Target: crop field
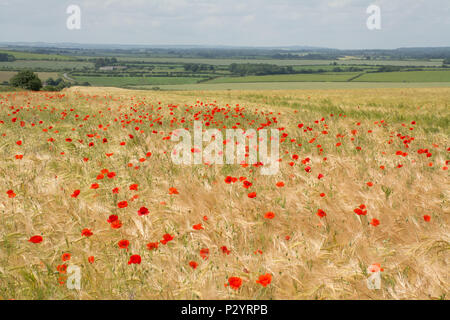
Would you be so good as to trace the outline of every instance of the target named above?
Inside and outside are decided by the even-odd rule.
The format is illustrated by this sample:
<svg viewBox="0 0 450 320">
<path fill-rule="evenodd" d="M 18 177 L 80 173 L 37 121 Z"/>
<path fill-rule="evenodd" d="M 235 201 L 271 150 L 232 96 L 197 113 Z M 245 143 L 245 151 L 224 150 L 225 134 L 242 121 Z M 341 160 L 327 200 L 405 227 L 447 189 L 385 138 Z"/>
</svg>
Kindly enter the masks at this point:
<svg viewBox="0 0 450 320">
<path fill-rule="evenodd" d="M 448 299 L 449 215 L 450 88 L 408 88 L 333 90 L 200 91 L 135 91 L 111 88 L 72 87 L 61 92 L 1 92 L 0 100 L 0 299 Z M 200 121 L 203 128 L 256 130 L 273 129 L 279 132 L 279 171 L 273 175 L 261 175 L 262 163 L 176 165 L 172 158 L 177 129 L 193 130 L 194 121 Z M 366 281 L 374 272 L 381 274 L 381 289 L 371 290 Z M 78 268 L 81 279 L 80 290 L 68 287 L 73 268 Z M 198 153 L 193 147 L 186 155 Z"/>
<path fill-rule="evenodd" d="M 43 54 L 27 52 L 16 51 L 6 50 L 1 50 L 0 48 L 0 53 L 6 53 L 14 56 L 16 59 L 21 60 L 53 60 L 64 61 L 73 60 L 76 58 L 70 56 L 53 54 Z"/>
<path fill-rule="evenodd" d="M 358 82 L 354 81 L 350 82 L 306 82 L 275 82 L 233 83 L 214 83 L 206 82 L 194 84 L 164 85 L 157 86 L 162 90 L 184 90 L 182 91 L 197 90 L 203 91 L 210 90 L 279 90 L 312 89 L 322 89 L 326 90 L 341 89 L 357 89 L 380 88 L 415 88 L 450 87 L 450 83 L 446 82 L 413 82 L 409 83 L 395 82 Z M 155 86 L 130 86 L 130 88 L 149 90 Z"/>
<path fill-rule="evenodd" d="M 30 60 L 17 60 L 12 62 L 0 62 L 0 69 L 5 70 L 16 70 L 29 69 L 37 71 L 44 70 L 58 71 L 69 70 L 81 70 L 85 68 L 89 68 L 93 67 L 93 63 L 88 62 L 68 61 L 62 61 Z"/>
<path fill-rule="evenodd" d="M 81 76 L 74 76 L 73 78 L 79 82 L 88 82 L 92 85 L 97 86 L 114 86 L 147 85 L 156 85 L 179 84 L 188 84 L 195 83 L 205 78 L 191 77 L 103 77 Z"/>
<path fill-rule="evenodd" d="M 301 81 L 310 82 L 334 82 L 347 81 L 359 74 L 358 72 L 343 72 L 339 73 L 333 73 L 311 74 L 297 74 L 275 75 L 256 76 L 234 77 L 223 77 L 214 79 L 207 82 L 208 83 L 244 83 L 267 82 L 303 82 Z"/>
<path fill-rule="evenodd" d="M 58 78 L 58 73 L 54 72 L 37 72 L 38 77 L 43 81 L 47 80 L 49 78 Z M 8 81 L 18 72 L 10 71 L 0 71 L 0 82 L 7 81 Z"/>
<path fill-rule="evenodd" d="M 420 71 L 398 72 L 372 73 L 367 73 L 356 79 L 355 81 L 381 82 L 445 82 L 450 83 L 450 69 L 445 71 Z"/>
</svg>

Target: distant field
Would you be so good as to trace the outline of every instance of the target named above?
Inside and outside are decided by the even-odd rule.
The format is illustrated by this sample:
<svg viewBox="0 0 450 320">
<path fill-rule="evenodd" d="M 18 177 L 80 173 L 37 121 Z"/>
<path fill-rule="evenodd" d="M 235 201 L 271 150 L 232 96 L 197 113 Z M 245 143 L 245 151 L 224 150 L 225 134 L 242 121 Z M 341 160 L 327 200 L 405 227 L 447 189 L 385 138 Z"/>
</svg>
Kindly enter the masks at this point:
<svg viewBox="0 0 450 320">
<path fill-rule="evenodd" d="M 49 78 L 59 78 L 58 73 L 54 72 L 37 72 L 38 77 L 43 81 L 48 79 Z M 7 81 L 8 81 L 18 72 L 10 71 L 0 71 L 0 82 Z"/>
<path fill-rule="evenodd" d="M 42 69 L 49 70 L 53 70 L 57 71 L 66 69 L 71 70 L 75 69 L 77 70 L 81 70 L 85 67 L 89 68 L 93 68 L 94 64 L 89 62 L 64 61 L 55 61 L 33 60 L 19 60 L 12 62 L 0 62 L 0 69 L 6 70 L 4 69 L 17 70 L 23 69 L 42 70 Z"/>
<path fill-rule="evenodd" d="M 385 82 L 259 82 L 257 83 L 205 83 L 193 84 L 171 85 L 162 85 L 158 87 L 163 90 L 284 90 L 307 89 L 352 89 L 375 88 L 419 88 L 450 87 L 450 83 L 440 82 L 405 83 Z M 132 86 L 136 89 L 151 89 L 151 86 Z"/>
<path fill-rule="evenodd" d="M 450 70 L 446 71 L 420 71 L 398 72 L 374 73 L 368 73 L 363 75 L 355 80 L 356 81 L 381 82 L 450 82 Z"/>
<path fill-rule="evenodd" d="M 80 76 L 74 76 L 73 78 L 79 82 L 88 82 L 94 86 L 120 86 L 149 85 L 161 85 L 190 84 L 195 83 L 205 78 L 189 77 L 92 77 L 88 76 L 84 77 Z"/>
<path fill-rule="evenodd" d="M 60 55 L 54 54 L 43 54 L 24 52 L 5 50 L 0 50 L 0 53 L 6 53 L 12 55 L 17 59 L 24 60 L 60 60 L 62 61 L 73 60 L 76 58 L 69 56 Z"/>
<path fill-rule="evenodd" d="M 228 65 L 234 63 L 265 63 L 283 66 L 310 65 L 329 65 L 335 62 L 340 65 L 384 65 L 407 66 L 426 66 L 430 67 L 435 66 L 442 66 L 442 62 L 440 61 L 405 60 L 400 61 L 394 60 L 318 60 L 305 60 L 271 59 L 212 59 L 190 58 L 151 58 L 129 57 L 119 57 L 118 61 L 142 61 L 150 63 L 152 62 L 157 63 L 195 63 L 215 65 Z"/>
<path fill-rule="evenodd" d="M 357 72 L 342 72 L 340 73 L 334 73 L 312 74 L 298 74 L 276 75 L 255 76 L 233 77 L 223 77 L 214 79 L 207 82 L 208 83 L 244 83 L 267 82 L 330 82 L 334 82 L 347 81 L 361 73 Z"/>
</svg>

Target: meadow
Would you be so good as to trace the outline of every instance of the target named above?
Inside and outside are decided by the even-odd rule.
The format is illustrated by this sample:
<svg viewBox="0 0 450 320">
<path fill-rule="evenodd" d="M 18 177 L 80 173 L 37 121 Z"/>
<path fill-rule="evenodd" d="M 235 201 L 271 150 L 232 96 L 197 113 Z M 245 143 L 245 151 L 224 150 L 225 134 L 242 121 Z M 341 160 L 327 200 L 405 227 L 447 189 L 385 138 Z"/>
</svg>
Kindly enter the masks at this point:
<svg viewBox="0 0 450 320">
<path fill-rule="evenodd" d="M 448 299 L 449 209 L 450 88 L 388 88 L 324 90 L 144 91 L 109 88 L 72 87 L 61 92 L 1 92 L 0 100 L 0 299 Z M 275 175 L 261 176 L 258 164 L 214 165 L 177 165 L 170 159 L 175 142 L 169 140 L 177 128 L 192 130 L 194 120 L 202 121 L 203 128 L 277 129 L 280 133 L 280 171 Z M 81 269 L 81 289 L 69 289 L 67 285 L 73 265 Z M 381 289 L 370 290 L 366 282 L 371 275 L 380 272 Z"/>
</svg>

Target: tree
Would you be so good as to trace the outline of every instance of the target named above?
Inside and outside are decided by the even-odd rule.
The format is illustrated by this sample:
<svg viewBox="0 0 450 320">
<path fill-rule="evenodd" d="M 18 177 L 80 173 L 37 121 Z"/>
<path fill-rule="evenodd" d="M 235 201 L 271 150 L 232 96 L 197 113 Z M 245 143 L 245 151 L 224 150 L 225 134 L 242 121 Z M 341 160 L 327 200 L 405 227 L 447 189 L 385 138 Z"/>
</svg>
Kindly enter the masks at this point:
<svg viewBox="0 0 450 320">
<path fill-rule="evenodd" d="M 10 82 L 12 86 L 17 87 L 23 88 L 28 90 L 39 91 L 42 87 L 42 83 L 38 76 L 31 71 L 29 70 L 24 70 L 19 72 L 15 75 L 15 76 L 11 78 Z"/>
<path fill-rule="evenodd" d="M 443 65 L 450 65 L 450 57 L 446 58 L 443 62 Z"/>
</svg>

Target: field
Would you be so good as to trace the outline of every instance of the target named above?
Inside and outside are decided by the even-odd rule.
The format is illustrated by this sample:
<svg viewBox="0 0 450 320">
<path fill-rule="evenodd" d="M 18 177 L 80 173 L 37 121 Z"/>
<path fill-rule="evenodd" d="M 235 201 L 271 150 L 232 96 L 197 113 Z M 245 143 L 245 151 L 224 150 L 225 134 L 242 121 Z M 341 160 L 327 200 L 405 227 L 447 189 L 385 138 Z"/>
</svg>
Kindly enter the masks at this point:
<svg viewBox="0 0 450 320">
<path fill-rule="evenodd" d="M 47 80 L 49 78 L 58 78 L 58 73 L 54 72 L 37 72 L 38 77 L 43 81 Z M 11 71 L 0 71 L 0 82 L 7 81 L 9 81 L 13 76 L 17 74 L 17 72 Z"/>
<path fill-rule="evenodd" d="M 343 72 L 341 73 L 334 73 L 312 74 L 300 74 L 278 75 L 253 76 L 237 77 L 223 77 L 214 79 L 207 82 L 208 83 L 245 83 L 268 82 L 303 82 L 301 81 L 310 82 L 336 82 L 347 81 L 356 76 L 360 73 L 354 72 Z"/>
<path fill-rule="evenodd" d="M 445 71 L 420 71 L 398 72 L 372 73 L 367 73 L 356 79 L 356 81 L 379 82 L 445 82 L 450 83 L 450 69 Z"/>
<path fill-rule="evenodd" d="M 311 89 L 321 89 L 325 90 L 342 89 L 357 89 L 380 88 L 415 88 L 450 87 L 450 84 L 446 82 L 412 82 L 408 83 L 398 82 L 316 82 L 279 82 L 265 82 L 243 83 L 233 82 L 235 83 L 215 83 L 207 82 L 195 84 L 163 85 L 157 86 L 162 90 L 198 90 L 202 91 L 229 90 L 282 90 Z M 155 86 L 132 86 L 129 88 L 150 90 Z"/>
<path fill-rule="evenodd" d="M 79 82 L 88 82 L 94 86 L 112 86 L 118 87 L 134 85 L 157 85 L 180 84 L 190 84 L 195 83 L 205 78 L 187 77 L 93 77 L 73 76 L 73 78 Z"/>
<path fill-rule="evenodd" d="M 409 88 L 334 90 L 201 91 L 133 91 L 111 88 L 89 88 L 73 87 L 57 93 L 1 92 L 0 100 L 0 299 L 448 299 L 449 199 L 448 161 L 449 147 L 450 88 Z M 261 175 L 259 165 L 177 165 L 170 159 L 176 142 L 168 140 L 177 128 L 192 130 L 193 120 L 200 120 L 205 128 L 277 129 L 280 133 L 280 169 L 276 175 Z M 381 289 L 370 290 L 366 282 L 373 272 L 381 274 Z M 81 289 L 69 289 L 73 268 L 79 268 Z"/>
</svg>

